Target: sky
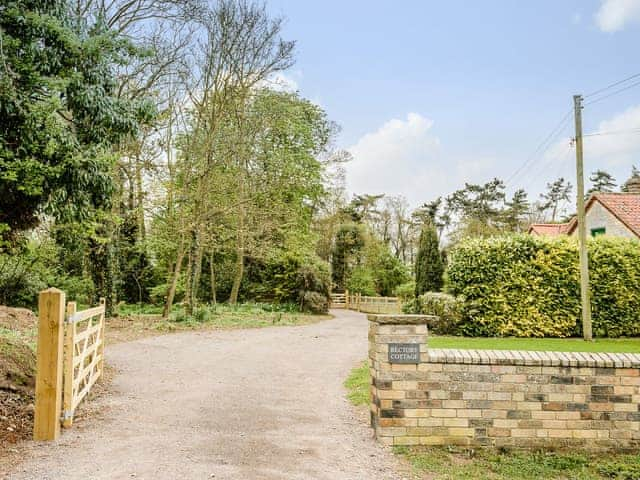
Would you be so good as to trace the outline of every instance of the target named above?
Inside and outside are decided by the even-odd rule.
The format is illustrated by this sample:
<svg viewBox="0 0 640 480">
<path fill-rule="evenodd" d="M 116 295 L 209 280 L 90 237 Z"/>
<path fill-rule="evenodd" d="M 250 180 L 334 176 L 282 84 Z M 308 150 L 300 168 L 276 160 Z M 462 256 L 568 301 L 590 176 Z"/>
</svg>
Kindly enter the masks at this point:
<svg viewBox="0 0 640 480">
<path fill-rule="evenodd" d="M 413 207 L 463 187 L 465 182 L 483 183 L 497 176 L 507 182 L 507 192 L 524 187 L 535 200 L 548 182 L 563 175 L 575 184 L 575 152 L 569 143 L 573 133 L 573 94 L 589 94 L 640 72 L 640 0 L 406 0 L 395 1 L 325 0 L 318 2 L 294 0 L 267 0 L 271 14 L 286 16 L 284 38 L 296 40 L 297 63 L 282 79 L 303 96 L 321 105 L 341 129 L 336 146 L 352 153 L 354 159 L 346 166 L 348 193 L 403 195 Z M 583 132 L 596 135 L 585 137 L 585 172 L 600 168 L 611 172 L 620 182 L 628 178 L 632 163 L 640 167 L 640 83 L 620 93 L 614 92 L 640 81 L 640 76 L 585 99 Z M 542 143 L 560 125 L 557 134 Z"/>
</svg>

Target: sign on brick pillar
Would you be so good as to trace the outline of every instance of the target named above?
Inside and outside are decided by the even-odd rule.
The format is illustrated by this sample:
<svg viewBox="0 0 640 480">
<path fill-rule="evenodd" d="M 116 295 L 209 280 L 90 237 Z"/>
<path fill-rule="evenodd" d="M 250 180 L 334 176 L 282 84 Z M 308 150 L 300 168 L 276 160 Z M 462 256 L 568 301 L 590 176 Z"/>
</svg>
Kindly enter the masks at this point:
<svg viewBox="0 0 640 480">
<path fill-rule="evenodd" d="M 417 426 L 417 420 L 406 418 L 401 414 L 409 404 L 417 400 L 407 395 L 407 390 L 414 390 L 419 376 L 418 369 L 422 355 L 426 354 L 428 332 L 427 323 L 431 317 L 424 315 L 368 315 L 369 325 L 369 363 L 371 374 L 371 425 L 375 430 L 377 438 L 384 443 L 392 445 L 396 436 L 403 436 L 408 428 Z"/>
</svg>

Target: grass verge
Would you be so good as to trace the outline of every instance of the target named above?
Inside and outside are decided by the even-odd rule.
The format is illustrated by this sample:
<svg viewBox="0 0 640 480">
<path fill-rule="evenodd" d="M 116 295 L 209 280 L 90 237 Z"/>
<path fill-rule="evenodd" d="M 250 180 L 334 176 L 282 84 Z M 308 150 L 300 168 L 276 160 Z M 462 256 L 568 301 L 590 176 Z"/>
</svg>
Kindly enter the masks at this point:
<svg viewBox="0 0 640 480">
<path fill-rule="evenodd" d="M 625 480 L 640 480 L 640 455 L 590 455 L 568 452 L 532 452 L 524 451 L 502 452 L 491 449 L 468 450 L 437 448 L 419 448 L 395 447 L 394 452 L 406 458 L 418 475 L 425 478 L 441 480 L 538 480 L 542 479 L 555 480 L 602 480 L 606 479 Z"/>
<path fill-rule="evenodd" d="M 547 351 L 578 352 L 636 353 L 640 353 L 640 338 L 597 339 L 592 342 L 586 342 L 582 339 L 574 338 L 496 338 L 447 336 L 429 336 L 427 344 L 431 348 L 474 349 Z"/>
<path fill-rule="evenodd" d="M 347 397 L 351 402 L 353 404 L 357 406 L 369 404 L 369 399 L 370 393 L 369 389 L 370 381 L 370 375 L 368 362 L 364 361 L 357 367 L 353 369 L 344 384 L 348 391 Z"/>
<path fill-rule="evenodd" d="M 123 309 L 129 314 L 107 320 L 107 343 L 117 343 L 167 333 L 193 330 L 258 328 L 278 326 L 291 326 L 306 325 L 333 317 L 329 315 L 318 315 L 301 313 L 295 311 L 287 305 L 280 308 L 267 304 L 246 303 L 232 306 L 226 304 L 208 305 L 197 308 L 192 315 L 188 315 L 178 306 L 168 319 L 163 319 L 160 314 L 148 313 L 154 311 L 153 307 L 146 306 L 142 309 L 134 309 L 138 306 L 127 306 Z M 131 313 L 136 311 L 146 313 Z"/>
</svg>

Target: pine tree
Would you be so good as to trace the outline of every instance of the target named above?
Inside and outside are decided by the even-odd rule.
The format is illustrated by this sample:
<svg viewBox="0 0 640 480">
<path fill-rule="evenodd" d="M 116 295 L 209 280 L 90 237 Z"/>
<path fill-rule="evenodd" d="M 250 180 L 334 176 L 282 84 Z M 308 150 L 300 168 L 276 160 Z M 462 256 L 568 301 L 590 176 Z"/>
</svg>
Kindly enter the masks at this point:
<svg viewBox="0 0 640 480">
<path fill-rule="evenodd" d="M 547 192 L 540 195 L 544 203 L 539 208 L 540 212 L 545 212 L 551 209 L 551 222 L 556 222 L 556 217 L 562 201 L 569 201 L 572 189 L 572 185 L 562 177 L 552 183 L 547 183 Z"/>
<path fill-rule="evenodd" d="M 504 222 L 510 231 L 520 231 L 523 222 L 523 218 L 529 210 L 530 206 L 527 197 L 527 193 L 522 189 L 518 189 L 514 194 L 511 200 L 505 202 L 506 208 L 504 212 Z"/>
<path fill-rule="evenodd" d="M 591 181 L 592 185 L 588 192 L 588 194 L 600 192 L 612 192 L 616 186 L 616 181 L 614 177 L 606 171 L 602 170 L 597 170 L 592 173 L 589 179 Z"/>
<path fill-rule="evenodd" d="M 416 296 L 422 295 L 423 293 L 431 291 L 441 291 L 443 284 L 443 277 L 444 267 L 439 248 L 439 243 L 436 228 L 432 223 L 428 223 L 423 226 L 419 241 L 419 246 L 416 258 L 415 268 Z"/>
</svg>

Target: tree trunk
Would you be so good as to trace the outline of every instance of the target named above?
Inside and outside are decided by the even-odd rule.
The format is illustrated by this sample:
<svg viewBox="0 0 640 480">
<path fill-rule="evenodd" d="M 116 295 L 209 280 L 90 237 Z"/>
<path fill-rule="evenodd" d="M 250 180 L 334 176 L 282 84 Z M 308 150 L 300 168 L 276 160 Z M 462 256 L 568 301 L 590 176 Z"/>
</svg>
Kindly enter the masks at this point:
<svg viewBox="0 0 640 480">
<path fill-rule="evenodd" d="M 192 260 L 193 251 L 191 245 L 189 245 L 189 252 L 187 260 L 187 266 L 185 288 L 185 298 L 184 302 L 185 306 L 185 311 L 188 315 L 192 315 L 192 310 L 191 305 L 189 300 L 191 297 L 191 287 L 192 285 L 190 281 L 191 275 L 191 271 L 193 263 Z"/>
<path fill-rule="evenodd" d="M 191 297 L 190 302 L 192 310 L 197 306 L 198 302 L 198 294 L 200 281 L 200 277 L 202 269 L 203 249 L 200 240 L 200 235 L 197 235 L 197 248 L 195 253 L 193 265 L 191 270 L 192 272 L 192 276 L 191 280 L 192 284 L 191 289 Z"/>
<path fill-rule="evenodd" d="M 243 277 L 244 269 L 244 252 L 242 248 L 239 248 L 237 253 L 236 268 L 233 284 L 229 300 L 230 305 L 236 305 L 238 298 L 240 285 Z"/>
<path fill-rule="evenodd" d="M 216 280 L 214 264 L 214 257 L 213 250 L 210 254 L 210 273 L 211 295 L 211 302 L 214 306 L 217 302 L 216 291 Z"/>
<path fill-rule="evenodd" d="M 170 284 L 167 292 L 166 299 L 163 311 L 162 317 L 167 319 L 171 311 L 175 295 L 185 253 L 184 245 L 184 241 L 182 240 L 179 248 L 177 257 Z"/>
<path fill-rule="evenodd" d="M 137 241 L 144 241 L 146 237 L 146 230 L 144 214 L 144 196 L 142 174 L 143 167 L 138 155 L 136 155 L 135 166 L 135 181 L 136 211 L 137 222 L 138 230 Z"/>
</svg>

